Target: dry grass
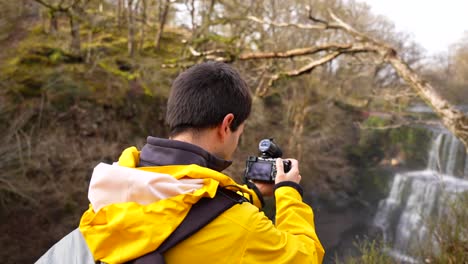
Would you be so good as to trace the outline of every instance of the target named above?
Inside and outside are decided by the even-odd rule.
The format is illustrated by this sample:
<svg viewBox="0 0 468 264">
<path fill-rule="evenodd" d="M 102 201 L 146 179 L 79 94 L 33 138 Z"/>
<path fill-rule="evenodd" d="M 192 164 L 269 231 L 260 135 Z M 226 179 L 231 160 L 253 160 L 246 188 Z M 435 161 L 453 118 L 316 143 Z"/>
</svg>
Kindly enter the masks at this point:
<svg viewBox="0 0 468 264">
<path fill-rule="evenodd" d="M 385 245 L 382 243 L 375 240 L 371 241 L 363 240 L 354 244 L 360 251 L 362 255 L 358 257 L 349 257 L 344 260 L 343 264 L 396 264 L 397 262 L 393 259 L 384 253 Z M 336 260 L 337 263 L 342 263 L 338 260 Z"/>
<path fill-rule="evenodd" d="M 146 110 L 150 107 L 137 108 L 130 121 L 125 106 L 116 109 L 97 105 L 82 103 L 63 112 L 56 111 L 52 105 L 40 100 L 26 104 L 1 104 L 0 109 L 0 183 L 0 243 L 2 263 L 33 263 L 51 246 L 66 234 L 78 226 L 81 215 L 88 207 L 87 190 L 93 167 L 100 162 L 116 161 L 122 149 L 131 145 L 141 145 L 148 134 L 149 120 L 142 120 L 153 116 L 139 115 L 140 111 Z M 135 123 L 141 123 L 148 125 L 135 126 Z M 153 127 L 157 129 L 157 122 Z M 126 115 L 121 114 L 125 111 Z"/>
</svg>

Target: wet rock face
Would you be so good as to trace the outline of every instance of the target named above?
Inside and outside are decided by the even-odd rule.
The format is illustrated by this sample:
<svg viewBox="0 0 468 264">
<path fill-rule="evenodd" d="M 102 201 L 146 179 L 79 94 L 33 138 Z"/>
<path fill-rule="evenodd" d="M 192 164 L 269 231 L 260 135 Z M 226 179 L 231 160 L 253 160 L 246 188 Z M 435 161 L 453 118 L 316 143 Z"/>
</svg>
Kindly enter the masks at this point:
<svg viewBox="0 0 468 264">
<path fill-rule="evenodd" d="M 355 242 L 359 239 L 366 237 L 374 237 L 375 233 L 372 226 L 372 220 L 376 210 L 376 205 L 372 206 L 365 201 L 361 201 L 350 197 L 342 197 L 335 200 L 321 201 L 311 196 L 306 196 L 305 201 L 312 206 L 315 216 L 316 231 L 326 251 L 324 263 L 336 263 L 336 257 L 341 259 L 346 256 L 355 255 L 360 254 L 355 246 Z"/>
</svg>

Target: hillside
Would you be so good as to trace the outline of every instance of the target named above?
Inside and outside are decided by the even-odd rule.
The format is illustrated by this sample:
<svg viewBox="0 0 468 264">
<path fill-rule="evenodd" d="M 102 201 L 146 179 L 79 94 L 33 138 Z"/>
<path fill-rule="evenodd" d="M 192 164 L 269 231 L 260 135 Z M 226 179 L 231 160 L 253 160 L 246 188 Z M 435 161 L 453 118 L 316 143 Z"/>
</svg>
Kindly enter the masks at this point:
<svg viewBox="0 0 468 264">
<path fill-rule="evenodd" d="M 406 169 L 422 169 L 426 162 L 431 133 L 423 128 L 401 125 L 413 120 L 425 121 L 429 118 L 406 113 L 405 108 L 415 100 L 392 71 L 362 62 L 370 58 L 364 55 L 344 57 L 318 68 L 310 74 L 278 80 L 274 86 L 266 85 L 268 76 L 300 66 L 316 57 L 242 61 L 228 60 L 243 50 L 285 50 L 335 37 L 328 33 L 303 34 L 299 29 L 273 29 L 241 18 L 248 13 L 269 14 L 270 10 L 254 1 L 251 6 L 233 6 L 230 1 L 222 1 L 216 6 L 203 5 L 207 10 L 192 13 L 192 27 L 180 22 L 181 7 L 168 7 L 166 24 L 162 23 L 164 11 L 160 1 L 139 8 L 116 6 L 114 2 L 95 1 L 71 11 L 72 6 L 58 5 L 69 1 L 49 1 L 50 7 L 30 1 L 18 6 L 10 1 L 3 1 L 0 23 L 0 138 L 0 231 L 1 260 L 5 263 L 32 263 L 48 248 L 78 225 L 81 214 L 88 208 L 87 190 L 93 167 L 100 162 L 112 163 L 117 160 L 121 151 L 128 146 L 142 147 L 148 135 L 166 137 L 168 133 L 164 118 L 167 98 L 172 80 L 183 70 L 193 64 L 208 59 L 218 59 L 220 53 L 241 72 L 254 93 L 254 105 L 233 164 L 226 173 L 240 181 L 247 156 L 256 154 L 259 139 L 274 137 L 287 156 L 300 159 L 306 202 L 312 205 L 316 213 L 317 232 L 330 253 L 327 261 L 333 261 L 335 251 L 340 256 L 355 253 L 353 242 L 357 235 L 365 234 L 380 199 L 385 198 L 391 174 Z M 349 18 L 370 16 L 368 9 L 359 5 L 321 1 L 316 10 L 323 13 L 327 5 L 332 5 Z M 380 32 L 402 47 L 405 42 L 394 31 Z M 403 55 L 418 61 L 420 54 L 411 50 Z M 217 8 L 232 18 L 210 15 Z M 265 212 L 270 216 L 274 213 L 271 200 Z M 193 47 L 207 52 L 197 55 Z M 385 30 L 389 22 L 379 20 Z M 393 160 L 399 161 L 397 166 L 391 166 Z"/>
</svg>

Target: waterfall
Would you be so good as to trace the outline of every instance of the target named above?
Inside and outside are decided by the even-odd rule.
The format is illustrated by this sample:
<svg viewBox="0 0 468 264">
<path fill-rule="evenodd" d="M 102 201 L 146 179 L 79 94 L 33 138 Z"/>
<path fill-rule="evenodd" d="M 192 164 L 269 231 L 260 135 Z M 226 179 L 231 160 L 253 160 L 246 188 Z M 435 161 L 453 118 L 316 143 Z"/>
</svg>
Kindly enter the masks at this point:
<svg viewBox="0 0 468 264">
<path fill-rule="evenodd" d="M 460 143 L 456 137 L 452 136 L 451 138 L 450 136 L 450 144 L 448 157 L 447 161 L 447 165 L 445 170 L 445 174 L 452 175 L 454 175 L 455 171 L 455 166 L 457 159 L 457 155 L 458 149 L 461 144 Z"/>
<path fill-rule="evenodd" d="M 445 175 L 455 176 L 462 178 L 467 176 L 468 170 L 468 157 L 466 154 L 463 143 L 451 134 L 449 133 L 442 133 L 438 132 L 433 134 L 432 142 L 428 157 L 427 169 Z"/>
<path fill-rule="evenodd" d="M 456 198 L 459 193 L 468 191 L 468 157 L 462 143 L 448 132 L 433 134 L 432 142 L 428 155 L 427 169 L 420 171 L 415 171 L 397 174 L 394 177 L 388 197 L 380 202 L 374 220 L 374 225 L 382 229 L 383 239 L 392 247 L 391 254 L 409 262 L 407 254 L 423 244 L 421 242 L 431 241 L 428 232 L 427 220 L 432 219 L 436 221 L 443 218 L 448 212 L 448 203 Z"/>
<path fill-rule="evenodd" d="M 433 142 L 429 153 L 428 164 L 427 169 L 435 171 L 439 171 L 440 167 L 439 152 L 441 143 L 442 143 L 443 138 L 443 134 L 438 133 L 440 134 L 434 134 L 432 142 Z"/>
<path fill-rule="evenodd" d="M 468 155 L 466 155 L 464 169 L 464 177 L 467 181 L 468 179 Z"/>
</svg>

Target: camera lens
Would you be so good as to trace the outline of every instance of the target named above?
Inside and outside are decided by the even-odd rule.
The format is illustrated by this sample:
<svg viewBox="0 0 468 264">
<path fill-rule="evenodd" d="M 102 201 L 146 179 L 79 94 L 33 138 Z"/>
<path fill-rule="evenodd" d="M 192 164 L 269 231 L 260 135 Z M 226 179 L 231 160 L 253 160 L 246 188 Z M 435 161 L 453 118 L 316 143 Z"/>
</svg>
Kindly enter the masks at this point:
<svg viewBox="0 0 468 264">
<path fill-rule="evenodd" d="M 273 139 L 264 139 L 259 142 L 259 150 L 262 155 L 262 157 L 273 158 L 278 158 L 282 156 L 282 152 L 280 148 L 274 143 Z"/>
<path fill-rule="evenodd" d="M 269 139 L 264 139 L 262 140 L 261 140 L 259 144 L 259 148 L 260 152 L 267 152 L 271 145 L 271 140 Z"/>
</svg>

